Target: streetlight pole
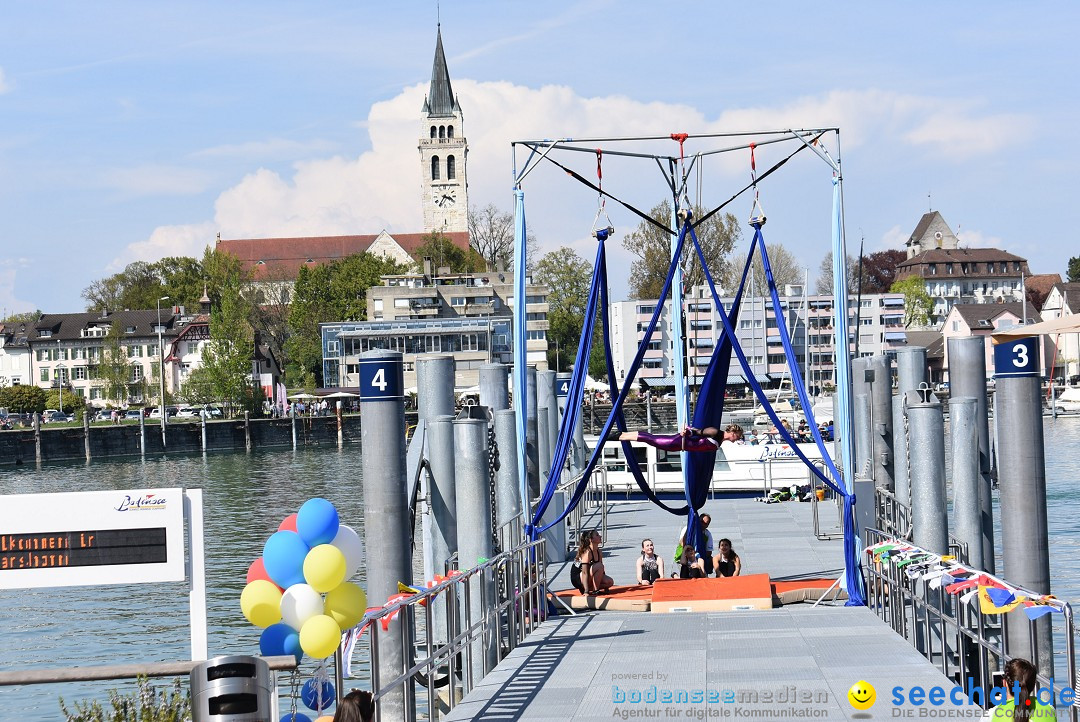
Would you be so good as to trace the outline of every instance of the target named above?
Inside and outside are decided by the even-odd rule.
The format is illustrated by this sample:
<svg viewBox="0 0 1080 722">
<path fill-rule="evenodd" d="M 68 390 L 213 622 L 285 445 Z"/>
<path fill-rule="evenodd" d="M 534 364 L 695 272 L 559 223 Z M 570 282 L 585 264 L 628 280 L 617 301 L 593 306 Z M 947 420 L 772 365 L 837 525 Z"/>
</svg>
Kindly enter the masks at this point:
<svg viewBox="0 0 1080 722">
<path fill-rule="evenodd" d="M 60 363 L 61 359 L 61 340 L 57 338 L 57 364 L 55 372 L 56 374 L 58 394 L 59 404 L 58 412 L 63 413 L 62 393 L 63 389 L 62 373 L 63 365 Z"/>
<path fill-rule="evenodd" d="M 165 388 L 164 379 L 164 355 L 160 309 L 160 303 L 165 300 L 169 300 L 170 296 L 165 296 L 157 299 L 157 329 L 159 352 L 159 379 L 160 385 L 159 408 L 163 448 L 165 447 L 166 431 L 166 417 L 164 399 Z"/>
</svg>

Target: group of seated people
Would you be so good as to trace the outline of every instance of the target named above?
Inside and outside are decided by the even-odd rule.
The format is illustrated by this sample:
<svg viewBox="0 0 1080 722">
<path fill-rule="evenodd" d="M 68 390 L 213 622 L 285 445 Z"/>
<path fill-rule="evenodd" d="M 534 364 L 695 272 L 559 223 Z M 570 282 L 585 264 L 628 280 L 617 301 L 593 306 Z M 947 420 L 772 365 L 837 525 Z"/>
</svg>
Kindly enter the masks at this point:
<svg viewBox="0 0 1080 722">
<path fill-rule="evenodd" d="M 619 441 L 642 442 L 667 451 L 708 452 L 715 451 L 724 444 L 759 444 L 782 443 L 786 441 L 775 425 L 758 434 L 746 435 L 742 427 L 736 424 L 730 424 L 721 431 L 716 427 L 707 427 L 699 429 L 688 426 L 679 434 L 671 435 L 662 435 L 639 431 L 612 431 L 610 439 Z M 784 420 L 780 422 L 790 436 L 798 443 L 813 443 L 813 437 L 805 420 L 801 420 L 797 429 L 793 429 L 788 421 Z M 818 428 L 824 441 L 833 440 L 833 424 L 829 420 Z"/>
<path fill-rule="evenodd" d="M 741 559 L 733 549 L 729 539 L 722 537 L 714 554 L 714 539 L 708 530 L 711 520 L 710 514 L 702 514 L 700 519 L 706 552 L 703 556 L 691 546 L 685 544 L 685 531 L 680 534 L 674 560 L 676 569 L 671 573 L 671 577 L 684 579 L 703 578 L 713 574 L 717 577 L 739 576 L 741 572 Z M 595 530 L 588 530 L 581 533 L 575 559 L 571 567 L 571 583 L 582 594 L 601 594 L 614 585 L 613 579 L 606 573 L 603 558 L 601 535 Z M 636 562 L 637 585 L 649 585 L 666 576 L 664 559 L 656 553 L 653 539 L 644 539 L 642 543 L 640 555 Z"/>
</svg>

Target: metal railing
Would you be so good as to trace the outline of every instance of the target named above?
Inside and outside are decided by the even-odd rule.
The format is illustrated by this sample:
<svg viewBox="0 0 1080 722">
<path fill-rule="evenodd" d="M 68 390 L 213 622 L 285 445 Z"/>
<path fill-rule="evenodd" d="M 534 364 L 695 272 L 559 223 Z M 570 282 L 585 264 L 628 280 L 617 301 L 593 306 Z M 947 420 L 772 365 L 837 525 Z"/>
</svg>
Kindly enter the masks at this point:
<svg viewBox="0 0 1080 722">
<path fill-rule="evenodd" d="M 911 541 L 913 536 L 912 514 L 910 506 L 900 501 L 895 494 L 878 486 L 875 490 L 875 519 L 879 530 L 891 538 Z M 948 533 L 949 554 L 962 564 L 968 564 L 970 559 L 968 543 L 959 539 Z"/>
<path fill-rule="evenodd" d="M 608 497 L 607 468 L 601 464 L 593 469 L 580 502 L 570 513 L 567 518 L 567 529 L 572 532 L 568 541 L 570 550 L 576 550 L 577 542 L 584 527 L 583 520 L 589 511 L 598 508 L 600 512 L 601 524 L 600 532 L 603 539 L 607 540 L 608 518 Z M 581 478 L 577 477 L 565 482 L 556 490 L 560 493 L 570 494 Z"/>
<path fill-rule="evenodd" d="M 918 574 L 912 575 L 892 563 L 871 561 L 863 564 L 868 607 L 895 631 L 910 642 L 923 656 L 940 667 L 943 674 L 969 694 L 975 685 L 984 690 L 983 701 L 987 702 L 989 691 L 995 684 L 995 677 L 1012 657 L 1009 653 L 1006 614 L 984 614 L 978 604 L 972 605 L 947 592 L 940 585 L 936 590 Z M 1076 688 L 1077 672 L 1075 664 L 1074 621 L 1071 606 L 1065 602 L 1062 615 L 1052 614 L 1048 618 L 1060 617 L 1066 648 L 1064 661 L 1068 668 L 1069 687 Z M 867 546 L 898 538 L 878 529 L 865 529 L 863 538 Z M 1032 657 L 1038 659 L 1035 621 L 1027 620 Z M 1040 686 L 1050 689 L 1052 677 L 1042 670 L 1037 674 Z M 1068 720 L 1078 722 L 1078 707 L 1068 707 Z"/>
<path fill-rule="evenodd" d="M 445 669 L 446 710 L 454 709 L 459 689 L 464 696 L 478 684 L 477 671 L 486 676 L 493 667 L 488 650 L 493 646 L 496 665 L 545 619 L 547 581 L 543 539 L 501 553 L 476 567 L 453 575 L 431 588 L 365 615 L 361 634 L 367 634 L 370 658 L 370 684 L 376 700 L 399 688 L 403 691 L 406 720 L 417 720 L 417 684 L 426 688 L 426 719 L 433 720 L 441 718 L 440 696 L 436 691 L 436 674 Z M 378 673 L 380 645 L 399 644 L 403 653 L 404 667 L 398 676 L 380 685 Z M 433 618 L 438 604 L 445 610 L 448 631 L 446 640 L 435 640 Z M 382 639 L 382 621 L 400 616 L 400 638 L 391 640 Z M 474 608 L 474 598 L 479 593 L 478 610 Z"/>
</svg>

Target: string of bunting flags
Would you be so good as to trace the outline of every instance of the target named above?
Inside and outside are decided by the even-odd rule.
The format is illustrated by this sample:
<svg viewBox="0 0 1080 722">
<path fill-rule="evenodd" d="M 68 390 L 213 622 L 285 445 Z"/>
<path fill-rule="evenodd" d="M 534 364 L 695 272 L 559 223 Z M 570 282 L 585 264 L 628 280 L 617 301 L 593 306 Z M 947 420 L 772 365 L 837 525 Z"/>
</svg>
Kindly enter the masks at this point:
<svg viewBox="0 0 1080 722">
<path fill-rule="evenodd" d="M 1051 613 L 1063 614 L 1067 603 L 1051 595 L 1038 593 L 1015 586 L 983 571 L 974 569 L 959 562 L 953 556 L 942 556 L 900 540 L 890 539 L 867 547 L 864 552 L 872 558 L 875 565 L 889 564 L 905 574 L 909 580 L 923 580 L 929 589 L 943 589 L 949 595 L 960 595 L 960 602 L 971 603 L 977 597 L 982 614 L 1002 614 L 1021 608 L 1029 620 L 1035 620 Z"/>
<path fill-rule="evenodd" d="M 425 582 L 422 588 L 410 586 L 398 581 L 399 592 L 390 596 L 383 605 L 367 608 L 361 623 L 345 631 L 341 640 L 341 647 L 345 666 L 344 677 L 352 677 L 352 658 L 356 645 L 371 624 L 373 616 L 384 609 L 392 607 L 402 600 L 406 600 L 461 574 L 460 570 L 450 570 L 447 575 L 435 575 L 433 579 Z M 383 632 L 389 631 L 389 625 L 391 621 L 399 616 L 400 608 L 396 608 L 378 620 Z M 426 598 L 419 601 L 422 606 L 426 606 L 427 602 Z"/>
</svg>

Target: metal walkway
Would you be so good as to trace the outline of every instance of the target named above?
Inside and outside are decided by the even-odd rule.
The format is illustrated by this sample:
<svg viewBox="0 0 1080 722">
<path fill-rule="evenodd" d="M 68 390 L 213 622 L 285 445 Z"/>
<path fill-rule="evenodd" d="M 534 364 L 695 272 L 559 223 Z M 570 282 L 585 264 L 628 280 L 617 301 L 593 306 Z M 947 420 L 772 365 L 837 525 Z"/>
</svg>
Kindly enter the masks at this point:
<svg viewBox="0 0 1080 722">
<path fill-rule="evenodd" d="M 866 608 L 799 604 L 769 611 L 659 614 L 599 612 L 552 618 L 508 656 L 449 714 L 448 720 L 563 720 L 756 718 L 761 719 L 855 719 L 899 717 L 891 700 L 893 686 L 951 689 L 954 684 Z M 743 573 L 768 572 L 774 579 L 836 576 L 842 567 L 842 541 L 818 541 L 813 531 L 811 504 L 794 502 L 766 505 L 751 499 L 718 499 L 708 503 L 714 538 L 728 537 L 743 560 Z M 681 520 L 645 502 L 615 502 L 608 517 L 609 539 L 605 541 L 607 571 L 619 583 L 632 583 L 641 538 L 652 537 L 667 560 L 672 555 Z M 973 706 L 957 709 L 947 700 L 942 707 L 902 705 L 915 717 L 926 715 L 975 718 L 982 712 Z M 857 711 L 848 703 L 848 690 L 861 679 L 876 687 L 877 701 L 866 713 Z M 552 589 L 566 588 L 566 571 L 551 565 Z M 835 507 L 822 504 L 822 528 L 836 525 Z"/>
</svg>

